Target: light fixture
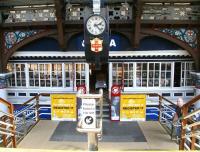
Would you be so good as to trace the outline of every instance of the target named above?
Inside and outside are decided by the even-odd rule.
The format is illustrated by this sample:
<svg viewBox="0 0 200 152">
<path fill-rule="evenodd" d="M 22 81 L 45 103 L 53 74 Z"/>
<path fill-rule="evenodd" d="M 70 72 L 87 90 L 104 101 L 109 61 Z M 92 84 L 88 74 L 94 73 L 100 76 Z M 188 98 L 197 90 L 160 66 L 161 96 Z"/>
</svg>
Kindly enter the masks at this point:
<svg viewBox="0 0 200 152">
<path fill-rule="evenodd" d="M 125 2 L 120 4 L 122 5 L 120 10 L 121 12 L 122 17 L 123 16 L 127 16 L 128 14 L 129 9 L 129 5 L 126 1 L 126 0 L 125 1 Z"/>
</svg>

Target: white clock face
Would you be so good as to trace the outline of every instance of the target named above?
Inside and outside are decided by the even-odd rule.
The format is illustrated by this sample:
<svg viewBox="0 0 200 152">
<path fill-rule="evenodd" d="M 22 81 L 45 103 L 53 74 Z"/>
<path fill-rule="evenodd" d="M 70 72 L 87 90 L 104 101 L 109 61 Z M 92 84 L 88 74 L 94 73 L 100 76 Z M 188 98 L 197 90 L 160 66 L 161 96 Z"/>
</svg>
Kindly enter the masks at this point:
<svg viewBox="0 0 200 152">
<path fill-rule="evenodd" d="M 98 15 L 93 15 L 95 16 L 92 16 L 88 19 L 86 23 L 86 27 L 89 33 L 93 35 L 99 35 L 103 33 L 106 27 L 106 23 L 103 17 L 102 17 Z"/>
</svg>

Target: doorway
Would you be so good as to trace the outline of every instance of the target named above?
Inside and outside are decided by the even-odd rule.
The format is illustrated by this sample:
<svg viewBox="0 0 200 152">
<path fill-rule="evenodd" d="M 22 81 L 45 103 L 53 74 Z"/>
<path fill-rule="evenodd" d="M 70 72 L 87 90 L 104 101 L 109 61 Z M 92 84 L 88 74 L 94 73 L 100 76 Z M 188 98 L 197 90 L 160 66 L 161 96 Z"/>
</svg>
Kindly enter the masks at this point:
<svg viewBox="0 0 200 152">
<path fill-rule="evenodd" d="M 94 65 L 96 64 L 90 64 L 90 80 L 89 78 L 90 84 L 90 93 L 95 93 L 101 88 L 103 88 L 105 92 L 106 91 L 108 90 L 108 64 L 106 63 L 107 64 L 102 64 L 97 67 L 97 66 Z"/>
</svg>

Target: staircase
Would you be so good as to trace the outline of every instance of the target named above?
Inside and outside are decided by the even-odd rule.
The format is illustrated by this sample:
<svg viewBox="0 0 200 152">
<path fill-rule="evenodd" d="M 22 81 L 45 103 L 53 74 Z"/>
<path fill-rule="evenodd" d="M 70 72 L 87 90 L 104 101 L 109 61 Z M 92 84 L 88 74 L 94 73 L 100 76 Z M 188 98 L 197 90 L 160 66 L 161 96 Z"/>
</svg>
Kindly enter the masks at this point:
<svg viewBox="0 0 200 152">
<path fill-rule="evenodd" d="M 103 120 L 108 120 L 106 121 L 110 120 L 110 104 L 109 95 L 107 90 L 104 90 L 103 93 Z M 99 113 L 99 107 L 97 107 L 97 116 Z"/>
</svg>

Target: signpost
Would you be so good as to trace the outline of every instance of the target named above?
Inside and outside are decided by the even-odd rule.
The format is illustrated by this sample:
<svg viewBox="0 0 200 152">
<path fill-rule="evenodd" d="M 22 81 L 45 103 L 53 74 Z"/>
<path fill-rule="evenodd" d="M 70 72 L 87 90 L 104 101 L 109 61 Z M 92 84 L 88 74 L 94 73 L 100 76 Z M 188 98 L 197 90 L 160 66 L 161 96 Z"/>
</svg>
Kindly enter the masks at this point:
<svg viewBox="0 0 200 152">
<path fill-rule="evenodd" d="M 103 105 L 103 91 L 101 88 L 99 94 L 82 94 L 78 93 L 76 97 L 82 99 L 77 101 L 80 102 L 82 102 L 81 111 L 82 112 L 81 117 L 78 122 L 77 127 L 77 131 L 85 133 L 89 134 L 88 135 L 88 150 L 90 151 L 94 151 L 98 150 L 98 135 L 102 136 L 102 131 Z M 99 113 L 97 118 L 96 111 L 96 106 L 99 105 Z"/>
</svg>

